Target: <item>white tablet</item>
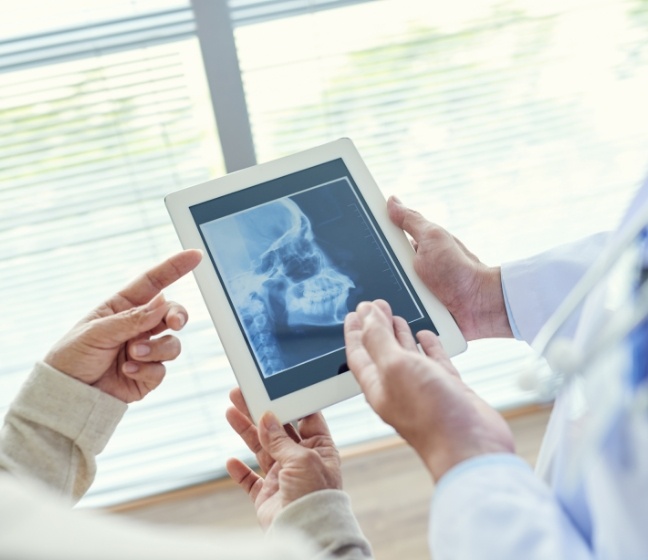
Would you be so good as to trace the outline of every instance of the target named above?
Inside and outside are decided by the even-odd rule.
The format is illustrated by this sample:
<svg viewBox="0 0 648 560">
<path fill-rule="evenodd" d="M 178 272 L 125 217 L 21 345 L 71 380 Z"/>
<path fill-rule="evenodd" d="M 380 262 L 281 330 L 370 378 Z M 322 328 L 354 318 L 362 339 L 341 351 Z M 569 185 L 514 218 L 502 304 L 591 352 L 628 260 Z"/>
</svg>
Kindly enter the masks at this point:
<svg viewBox="0 0 648 560">
<path fill-rule="evenodd" d="M 467 345 L 451 315 L 425 287 L 413 270 L 413 251 L 404 233 L 389 221 L 385 199 L 350 139 L 342 139 L 280 159 L 258 165 L 167 195 L 165 202 L 183 247 L 203 249 L 206 257 L 193 272 L 255 423 L 266 410 L 272 410 L 284 424 L 357 394 L 361 391 L 346 364 L 343 331 L 344 316 L 362 301 L 382 298 L 389 302 L 395 314 L 404 317 L 415 332 L 426 328 L 437 333 L 450 356 L 463 351 Z"/>
</svg>

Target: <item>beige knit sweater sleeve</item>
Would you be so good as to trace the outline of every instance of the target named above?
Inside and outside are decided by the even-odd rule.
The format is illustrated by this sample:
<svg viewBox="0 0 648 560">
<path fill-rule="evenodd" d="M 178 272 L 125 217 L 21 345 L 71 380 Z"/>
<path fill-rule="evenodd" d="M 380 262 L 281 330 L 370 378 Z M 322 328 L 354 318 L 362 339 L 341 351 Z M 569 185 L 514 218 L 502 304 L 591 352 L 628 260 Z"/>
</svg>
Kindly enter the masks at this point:
<svg viewBox="0 0 648 560">
<path fill-rule="evenodd" d="M 258 528 L 239 534 L 219 533 L 218 528 L 211 530 L 164 529 L 94 512 L 71 510 L 69 500 L 78 500 L 92 483 L 96 469 L 95 456 L 102 451 L 126 409 L 125 404 L 40 362 L 34 369 L 7 413 L 0 437 L 0 557 L 41 560 L 114 559 L 163 560 L 171 559 L 258 560 L 291 560 L 343 558 L 351 560 L 371 558 L 371 549 L 351 511 L 349 498 L 344 492 L 331 490 L 314 493 L 291 504 L 280 513 L 265 537 Z"/>
<path fill-rule="evenodd" d="M 0 435 L 0 467 L 18 475 L 27 475 L 43 482 L 57 493 L 77 501 L 87 490 L 93 481 L 96 471 L 96 457 L 104 448 L 127 408 L 126 404 L 105 393 L 70 377 L 39 361 L 8 410 Z"/>
</svg>

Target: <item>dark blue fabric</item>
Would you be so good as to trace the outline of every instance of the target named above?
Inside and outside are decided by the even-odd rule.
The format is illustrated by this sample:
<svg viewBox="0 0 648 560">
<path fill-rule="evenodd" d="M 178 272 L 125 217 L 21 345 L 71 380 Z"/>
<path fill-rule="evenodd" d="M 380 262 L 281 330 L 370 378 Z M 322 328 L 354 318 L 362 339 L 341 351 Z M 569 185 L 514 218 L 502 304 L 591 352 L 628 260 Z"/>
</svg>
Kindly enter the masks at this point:
<svg viewBox="0 0 648 560">
<path fill-rule="evenodd" d="M 630 335 L 630 343 L 632 346 L 632 353 L 633 365 L 629 380 L 632 388 L 636 388 L 648 378 L 648 318 L 646 318 L 634 329 Z M 641 288 L 648 279 L 648 230 L 644 229 L 639 240 L 642 248 L 641 265 L 639 276 L 636 288 Z"/>
</svg>

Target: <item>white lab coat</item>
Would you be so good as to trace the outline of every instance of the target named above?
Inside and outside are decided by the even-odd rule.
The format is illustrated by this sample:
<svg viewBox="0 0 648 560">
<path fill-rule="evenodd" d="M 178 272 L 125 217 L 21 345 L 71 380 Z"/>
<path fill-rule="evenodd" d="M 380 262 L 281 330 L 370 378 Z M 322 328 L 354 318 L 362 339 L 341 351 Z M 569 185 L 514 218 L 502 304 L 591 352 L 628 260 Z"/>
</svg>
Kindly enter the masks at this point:
<svg viewBox="0 0 648 560">
<path fill-rule="evenodd" d="M 593 374 L 580 381 L 565 385 L 556 399 L 538 463 L 544 472 L 536 473 L 520 459 L 511 455 L 491 455 L 469 460 L 455 467 L 440 480 L 432 502 L 429 536 L 433 560 L 553 560 L 564 559 L 647 560 L 648 556 L 648 392 L 646 381 L 632 392 L 627 389 L 628 345 L 598 359 Z M 607 236 L 601 235 L 502 267 L 502 277 L 510 315 L 521 339 L 531 342 L 544 322 L 608 241 L 623 228 L 629 215 L 648 202 L 648 180 L 639 192 L 618 231 Z M 586 300 L 579 314 L 562 330 L 585 348 L 589 335 L 601 324 L 601 313 L 595 308 L 600 302 L 595 293 Z M 597 391 L 597 384 L 605 388 Z"/>
</svg>

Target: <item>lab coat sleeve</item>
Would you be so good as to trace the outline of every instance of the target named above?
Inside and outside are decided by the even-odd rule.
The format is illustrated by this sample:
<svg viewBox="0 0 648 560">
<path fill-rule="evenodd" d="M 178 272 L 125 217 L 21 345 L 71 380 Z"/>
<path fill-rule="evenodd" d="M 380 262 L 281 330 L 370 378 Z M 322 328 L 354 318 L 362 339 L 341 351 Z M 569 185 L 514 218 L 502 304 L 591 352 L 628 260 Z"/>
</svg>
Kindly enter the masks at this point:
<svg viewBox="0 0 648 560">
<path fill-rule="evenodd" d="M 543 325 L 575 285 L 602 250 L 609 237 L 608 233 L 600 233 L 572 243 L 559 246 L 549 251 L 518 261 L 503 263 L 501 267 L 502 285 L 510 321 L 516 338 L 531 343 Z M 578 321 L 578 312 L 576 312 L 561 331 L 562 336 L 572 336 Z"/>
<path fill-rule="evenodd" d="M 543 483 L 523 460 L 513 455 L 497 454 L 482 456 L 463 462 L 450 471 L 440 480 L 433 497 L 430 520 L 429 537 L 432 557 L 436 560 L 543 560 L 550 559 L 593 560 L 591 552 L 548 486 Z"/>
<path fill-rule="evenodd" d="M 0 435 L 0 468 L 9 471 L 15 475 L 28 476 L 46 484 L 49 488 L 63 496 L 77 500 L 85 493 L 93 481 L 96 473 L 96 457 L 104 448 L 127 408 L 126 404 L 103 392 L 68 376 L 40 361 L 34 368 L 7 412 Z"/>
</svg>

